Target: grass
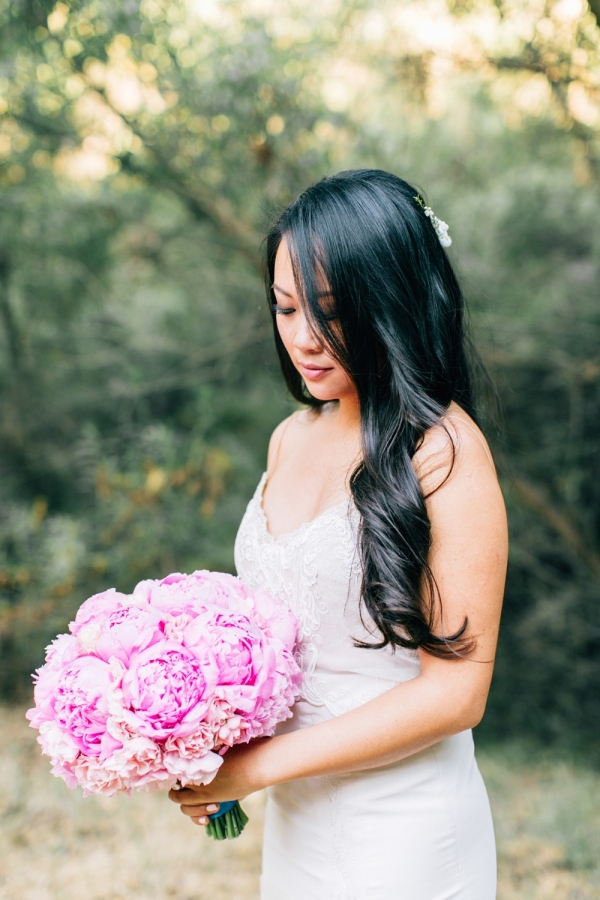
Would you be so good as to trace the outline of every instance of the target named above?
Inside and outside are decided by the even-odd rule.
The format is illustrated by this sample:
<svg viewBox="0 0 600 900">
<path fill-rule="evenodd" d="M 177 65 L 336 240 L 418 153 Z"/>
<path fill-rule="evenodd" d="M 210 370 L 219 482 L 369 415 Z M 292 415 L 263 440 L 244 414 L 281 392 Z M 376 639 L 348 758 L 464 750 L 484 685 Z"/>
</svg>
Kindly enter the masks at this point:
<svg viewBox="0 0 600 900">
<path fill-rule="evenodd" d="M 494 818 L 499 857 L 499 900 L 598 900 L 600 893 L 600 773 L 563 760 L 541 757 L 533 750 L 528 751 L 521 745 L 513 745 L 477 753 L 478 761 L 489 792 Z"/>
<path fill-rule="evenodd" d="M 143 794 L 114 798 L 83 798 L 49 775 L 48 760 L 41 757 L 33 731 L 28 728 L 21 709 L 0 709 L 0 726 L 3 739 L 0 756 L 0 900 L 144 900 L 257 900 L 262 818 L 262 795 L 252 795 L 242 804 L 251 819 L 242 836 L 232 842 L 213 842 L 194 826 L 163 795 Z M 600 774 L 562 761 L 536 760 L 520 745 L 484 751 L 477 754 L 492 800 L 499 850 L 499 900 L 600 900 Z"/>
</svg>

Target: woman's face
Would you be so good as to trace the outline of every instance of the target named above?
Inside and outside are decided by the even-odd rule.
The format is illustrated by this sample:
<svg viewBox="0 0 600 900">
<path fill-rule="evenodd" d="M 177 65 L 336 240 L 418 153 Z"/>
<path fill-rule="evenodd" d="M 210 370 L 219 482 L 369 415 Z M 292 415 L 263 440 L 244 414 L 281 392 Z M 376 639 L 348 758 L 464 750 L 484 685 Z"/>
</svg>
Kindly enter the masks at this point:
<svg viewBox="0 0 600 900">
<path fill-rule="evenodd" d="M 291 259 L 285 237 L 281 241 L 276 256 L 273 290 L 276 298 L 276 319 L 280 337 L 294 365 L 303 378 L 310 393 L 319 400 L 344 400 L 356 397 L 356 391 L 353 381 L 340 364 L 330 356 L 318 335 L 312 331 L 296 289 Z M 323 297 L 324 310 L 327 311 L 327 305 L 331 303 L 331 296 L 324 292 Z"/>
</svg>

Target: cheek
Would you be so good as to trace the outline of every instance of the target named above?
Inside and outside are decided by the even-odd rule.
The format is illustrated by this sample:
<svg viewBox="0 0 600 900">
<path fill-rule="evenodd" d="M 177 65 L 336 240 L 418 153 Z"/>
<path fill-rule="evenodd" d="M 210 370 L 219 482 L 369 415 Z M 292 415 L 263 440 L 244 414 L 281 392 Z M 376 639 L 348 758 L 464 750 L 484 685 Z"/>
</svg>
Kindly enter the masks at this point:
<svg viewBox="0 0 600 900">
<path fill-rule="evenodd" d="M 293 341 L 294 331 L 293 323 L 291 322 L 289 317 L 278 315 L 276 318 L 276 322 L 279 335 L 285 347 L 289 351 Z"/>
<path fill-rule="evenodd" d="M 353 380 L 341 366 L 335 369 L 334 375 L 336 387 L 341 393 L 345 394 L 355 392 L 355 388 Z"/>
</svg>

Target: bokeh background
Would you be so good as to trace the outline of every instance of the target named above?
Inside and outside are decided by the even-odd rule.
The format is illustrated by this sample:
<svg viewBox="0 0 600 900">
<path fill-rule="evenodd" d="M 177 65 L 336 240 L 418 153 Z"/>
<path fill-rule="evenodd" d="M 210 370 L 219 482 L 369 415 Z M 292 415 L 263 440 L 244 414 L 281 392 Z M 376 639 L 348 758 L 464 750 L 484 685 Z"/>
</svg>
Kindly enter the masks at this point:
<svg viewBox="0 0 600 900">
<path fill-rule="evenodd" d="M 494 806 L 501 853 L 501 898 L 600 898 L 600 817 L 591 799 L 600 786 L 600 313 L 600 3 L 577 0 L 224 0 L 0 0 L 0 699 L 4 702 L 0 825 L 8 840 L 0 856 L 1 897 L 80 898 L 79 872 L 95 872 L 89 898 L 255 898 L 260 810 L 256 799 L 253 833 L 218 851 L 153 797 L 111 805 L 74 797 L 50 777 L 21 721 L 44 645 L 65 626 L 84 597 L 111 584 L 128 591 L 139 579 L 204 567 L 232 570 L 234 532 L 265 463 L 269 432 L 293 407 L 278 376 L 262 280 L 261 243 L 268 221 L 310 182 L 340 169 L 371 166 L 389 169 L 417 184 L 453 234 L 452 254 L 469 302 L 473 337 L 496 386 L 499 405 L 484 391 L 486 430 L 497 458 L 509 511 L 511 553 L 497 670 L 487 712 L 477 736 Z M 191 867 L 197 880 L 166 880 L 171 850 L 178 872 Z M 147 847 L 124 863 L 124 847 Z M 163 828 L 172 829 L 170 845 L 159 842 Z"/>
</svg>

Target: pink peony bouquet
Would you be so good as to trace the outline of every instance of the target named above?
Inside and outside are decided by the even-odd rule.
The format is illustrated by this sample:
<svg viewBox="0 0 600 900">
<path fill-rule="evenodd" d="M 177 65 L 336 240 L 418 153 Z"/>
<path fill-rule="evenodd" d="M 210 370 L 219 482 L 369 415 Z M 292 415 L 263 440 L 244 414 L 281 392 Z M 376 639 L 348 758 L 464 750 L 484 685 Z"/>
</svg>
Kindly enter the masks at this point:
<svg viewBox="0 0 600 900">
<path fill-rule="evenodd" d="M 291 716 L 290 708 L 297 697 L 301 674 L 293 655 L 297 624 L 290 611 L 261 590 L 252 591 L 236 576 L 199 570 L 190 575 L 172 574 L 163 579 L 141 581 L 129 596 L 110 589 L 85 600 L 69 627 L 71 633 L 59 635 L 47 649 L 46 662 L 35 674 L 35 707 L 27 712 L 31 725 L 39 730 L 38 741 L 53 763 L 53 774 L 63 778 L 70 788 L 80 785 L 86 794 L 111 795 L 136 789 L 155 790 L 211 783 L 222 763 L 224 753 L 234 745 L 272 734 L 277 723 Z M 238 803 L 222 804 L 206 828 L 214 838 L 235 837 L 247 820 Z"/>
</svg>

